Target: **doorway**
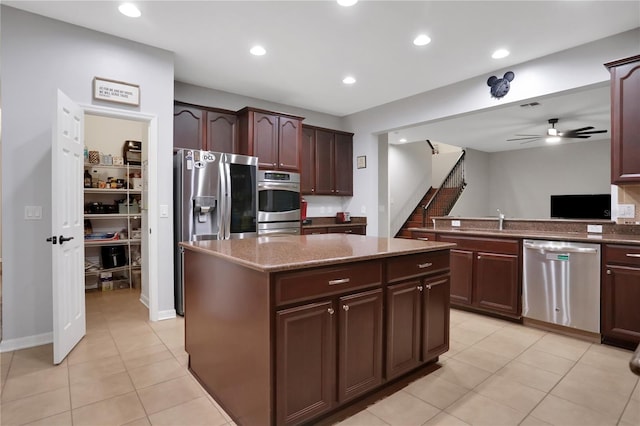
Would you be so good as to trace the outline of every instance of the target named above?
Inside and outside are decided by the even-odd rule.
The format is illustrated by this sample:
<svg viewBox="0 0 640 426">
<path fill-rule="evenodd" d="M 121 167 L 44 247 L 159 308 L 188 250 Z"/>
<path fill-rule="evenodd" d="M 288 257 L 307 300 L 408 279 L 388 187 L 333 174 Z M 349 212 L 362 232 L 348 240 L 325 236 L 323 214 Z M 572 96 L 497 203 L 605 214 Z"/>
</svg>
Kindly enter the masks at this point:
<svg viewBox="0 0 640 426">
<path fill-rule="evenodd" d="M 154 163 L 157 156 L 158 137 L 157 126 L 157 117 L 137 112 L 83 104 L 85 123 L 85 144 L 89 150 L 111 154 L 111 163 L 114 157 L 123 157 L 123 146 L 127 140 L 141 141 L 142 146 L 139 171 L 141 172 L 142 188 L 138 192 L 140 201 L 138 205 L 140 215 L 139 230 L 139 283 L 137 276 L 132 277 L 139 284 L 140 296 L 140 302 L 148 308 L 149 320 L 154 321 L 158 320 L 158 292 L 156 275 L 157 267 L 157 258 L 154 254 L 155 236 L 151 234 L 150 229 L 156 227 L 155 214 L 156 206 L 151 200 L 157 192 L 155 180 L 148 177 L 155 169 Z"/>
<path fill-rule="evenodd" d="M 142 231 L 148 229 L 147 203 L 143 198 L 143 168 L 147 163 L 147 148 L 149 144 L 149 122 L 84 113 L 84 138 L 86 150 L 84 195 L 85 217 L 85 292 L 107 294 L 127 290 L 138 293 L 141 302 L 148 308 L 148 278 L 143 287 L 143 276 L 148 277 L 148 241 L 141 236 L 149 233 Z M 118 239 L 101 243 L 101 235 Z M 139 146 L 143 152 L 126 151 L 132 146 Z M 90 310 L 91 304 L 85 303 L 86 309 Z"/>
</svg>

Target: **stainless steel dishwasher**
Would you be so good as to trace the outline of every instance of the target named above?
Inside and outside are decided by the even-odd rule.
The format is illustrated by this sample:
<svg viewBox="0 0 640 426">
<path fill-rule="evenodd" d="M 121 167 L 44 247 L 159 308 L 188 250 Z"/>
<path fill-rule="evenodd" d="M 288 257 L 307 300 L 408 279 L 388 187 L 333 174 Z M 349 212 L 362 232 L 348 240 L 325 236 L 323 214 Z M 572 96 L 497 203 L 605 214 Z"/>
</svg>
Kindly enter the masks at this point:
<svg viewBox="0 0 640 426">
<path fill-rule="evenodd" d="M 594 244 L 554 241 L 532 240 L 523 240 L 523 317 L 600 334 L 600 244 Z"/>
</svg>

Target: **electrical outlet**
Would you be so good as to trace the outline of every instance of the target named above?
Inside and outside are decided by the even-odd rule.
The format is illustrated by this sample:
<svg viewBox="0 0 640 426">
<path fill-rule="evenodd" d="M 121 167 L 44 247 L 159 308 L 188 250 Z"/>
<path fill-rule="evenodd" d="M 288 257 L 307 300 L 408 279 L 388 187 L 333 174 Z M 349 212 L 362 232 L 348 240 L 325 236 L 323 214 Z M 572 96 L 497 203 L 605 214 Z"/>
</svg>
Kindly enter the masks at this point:
<svg viewBox="0 0 640 426">
<path fill-rule="evenodd" d="M 633 204 L 618 204 L 618 217 L 621 218 L 634 218 L 635 216 L 635 205 Z"/>
<path fill-rule="evenodd" d="M 587 232 L 590 233 L 602 233 L 602 225 L 587 225 Z"/>
<path fill-rule="evenodd" d="M 460 220 L 452 220 L 451 222 L 451 226 L 454 227 L 460 227 L 461 225 L 461 224 Z"/>
<path fill-rule="evenodd" d="M 367 206 L 363 205 L 361 207 L 361 214 L 366 214 L 366 207 Z"/>
</svg>

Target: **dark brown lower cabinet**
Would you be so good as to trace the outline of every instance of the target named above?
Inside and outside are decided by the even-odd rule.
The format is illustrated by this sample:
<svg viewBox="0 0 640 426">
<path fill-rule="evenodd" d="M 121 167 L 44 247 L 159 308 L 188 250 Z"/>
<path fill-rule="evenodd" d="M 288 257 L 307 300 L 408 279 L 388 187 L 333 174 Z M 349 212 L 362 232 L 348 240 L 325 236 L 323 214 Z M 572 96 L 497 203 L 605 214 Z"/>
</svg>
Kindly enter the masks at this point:
<svg viewBox="0 0 640 426">
<path fill-rule="evenodd" d="M 442 234 L 438 234 L 437 239 L 444 242 L 452 242 L 458 245 L 455 249 L 450 249 L 451 281 L 451 304 L 455 306 L 474 308 L 479 310 L 517 319 L 521 316 L 521 268 L 520 264 L 521 254 L 520 242 L 514 239 L 500 238 L 487 238 Z"/>
<path fill-rule="evenodd" d="M 520 292 L 518 290 L 519 256 L 515 255 L 482 252 L 478 252 L 476 260 L 476 298 L 475 302 L 478 307 L 498 312 L 515 315 L 518 315 L 519 299 Z"/>
<path fill-rule="evenodd" d="M 335 322 L 335 304 L 331 300 L 323 303 L 315 303 L 276 312 L 277 337 L 276 364 L 277 424 L 295 424 L 314 417 L 332 409 L 335 398 L 335 359 L 336 355 Z"/>
<path fill-rule="evenodd" d="M 277 424 L 297 424 L 313 418 L 341 404 L 378 387 L 382 382 L 382 288 L 283 310 L 277 312 L 276 386 Z"/>
<path fill-rule="evenodd" d="M 379 386 L 382 382 L 382 288 L 339 298 L 339 345 L 341 349 L 339 353 L 338 376 L 338 402 L 343 403 L 370 390 Z"/>
<path fill-rule="evenodd" d="M 419 279 L 413 279 L 387 288 L 387 348 L 386 379 L 392 379 L 418 367 L 422 363 L 433 360 L 449 349 L 449 312 L 450 280 L 448 274 L 434 277 Z"/>
<path fill-rule="evenodd" d="M 640 247 L 616 245 L 605 245 L 603 252 L 602 296 L 601 323 L 601 331 L 604 341 L 632 349 L 640 343 L 640 309 L 638 305 L 640 298 Z"/>
<path fill-rule="evenodd" d="M 472 251 L 456 249 L 450 249 L 451 283 L 451 300 L 454 304 L 465 305 L 471 305 L 472 301 L 473 275 L 473 259 L 474 255 Z"/>
</svg>

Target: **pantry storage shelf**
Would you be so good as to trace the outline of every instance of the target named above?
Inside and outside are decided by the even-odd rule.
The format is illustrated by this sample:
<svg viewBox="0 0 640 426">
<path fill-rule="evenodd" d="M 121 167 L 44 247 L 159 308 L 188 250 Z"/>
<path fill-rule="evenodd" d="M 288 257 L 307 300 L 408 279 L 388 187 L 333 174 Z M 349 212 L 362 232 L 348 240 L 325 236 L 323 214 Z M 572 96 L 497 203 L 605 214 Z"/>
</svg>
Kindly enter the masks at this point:
<svg viewBox="0 0 640 426">
<path fill-rule="evenodd" d="M 85 227 L 85 290 L 111 290 L 134 287 L 134 273 L 140 274 L 141 240 L 141 232 L 142 216 L 138 208 L 142 205 L 142 167 L 126 165 L 121 166 L 85 164 L 84 213 Z M 118 187 L 105 187 L 113 185 Z"/>
</svg>

